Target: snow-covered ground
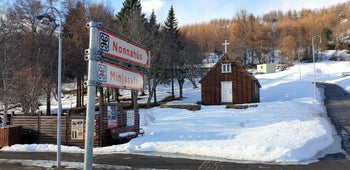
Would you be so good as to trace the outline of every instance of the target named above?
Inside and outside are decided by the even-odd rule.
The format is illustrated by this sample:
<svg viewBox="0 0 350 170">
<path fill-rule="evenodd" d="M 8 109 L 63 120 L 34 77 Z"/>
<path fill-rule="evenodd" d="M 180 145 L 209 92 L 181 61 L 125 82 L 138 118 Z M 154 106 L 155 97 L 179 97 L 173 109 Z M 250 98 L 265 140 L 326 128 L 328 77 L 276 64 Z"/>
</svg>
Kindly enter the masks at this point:
<svg viewBox="0 0 350 170">
<path fill-rule="evenodd" d="M 341 77 L 341 72 L 350 72 L 350 62 L 337 62 L 325 61 L 316 64 L 316 74 L 314 78 L 313 63 L 298 64 L 282 72 L 255 75 L 261 84 L 261 102 L 257 106 L 246 109 L 225 109 L 225 106 L 202 106 L 200 111 L 190 111 L 182 109 L 161 108 L 141 109 L 141 126 L 145 134 L 125 144 L 98 148 L 94 148 L 94 154 L 121 153 L 151 154 L 177 157 L 188 157 L 198 159 L 208 159 L 244 162 L 256 162 L 290 164 L 301 164 L 313 162 L 326 154 L 341 152 L 340 140 L 327 116 L 323 101 L 323 93 L 317 90 L 317 100 L 314 99 L 313 83 L 314 79 L 318 81 L 335 83 L 350 91 L 350 77 Z M 49 144 L 33 144 L 31 145 L 16 145 L 2 148 L 1 151 L 24 151 L 39 152 L 56 151 L 56 146 Z M 200 100 L 200 88 L 193 89 L 191 83 L 186 82 L 184 92 L 185 99 L 181 101 L 175 101 L 170 103 L 193 104 Z M 161 85 L 158 89 L 159 99 L 170 94 L 170 86 Z M 83 150 L 75 147 L 62 146 L 62 152 L 83 152 Z"/>
</svg>

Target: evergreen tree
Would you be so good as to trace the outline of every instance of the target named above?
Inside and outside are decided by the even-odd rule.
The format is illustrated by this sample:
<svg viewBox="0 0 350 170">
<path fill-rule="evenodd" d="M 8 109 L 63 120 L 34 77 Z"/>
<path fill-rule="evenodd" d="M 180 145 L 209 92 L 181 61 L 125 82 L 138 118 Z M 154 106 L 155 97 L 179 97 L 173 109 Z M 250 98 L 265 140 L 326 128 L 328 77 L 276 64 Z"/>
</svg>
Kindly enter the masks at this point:
<svg viewBox="0 0 350 170">
<path fill-rule="evenodd" d="M 142 12 L 142 9 L 140 0 L 125 0 L 123 4 L 123 6 L 121 10 L 116 17 L 116 23 L 117 31 L 123 35 L 127 38 L 139 44 L 145 45 L 147 41 L 147 33 L 146 26 L 147 20 Z M 132 90 L 132 97 L 133 99 L 137 98 L 137 93 Z M 143 90 L 141 94 L 144 94 Z M 132 100 L 135 101 L 136 103 L 136 100 Z"/>
<path fill-rule="evenodd" d="M 145 25 L 147 21 L 144 14 L 142 13 L 142 9 L 141 5 L 140 0 L 126 0 L 123 2 L 123 6 L 120 12 L 118 13 L 116 17 L 117 31 L 125 36 L 130 39 L 139 43 L 143 44 L 145 40 L 144 41 L 144 36 L 146 32 L 145 29 Z"/>
<path fill-rule="evenodd" d="M 323 28 L 321 34 L 322 39 L 325 43 L 329 43 L 327 42 L 332 41 L 332 37 L 333 31 L 331 29 L 327 28 Z"/>
<path fill-rule="evenodd" d="M 322 41 L 320 45 L 321 50 L 330 50 L 335 48 L 335 46 L 332 42 L 332 37 L 333 31 L 327 27 L 322 29 L 320 37 L 321 36 Z"/>
<path fill-rule="evenodd" d="M 159 82 L 158 74 L 156 73 L 161 73 L 160 69 L 159 68 L 161 62 L 159 62 L 160 51 L 158 47 L 159 41 L 160 36 L 159 35 L 160 25 L 157 23 L 156 16 L 153 10 L 150 16 L 149 21 L 147 24 L 148 37 L 148 41 L 147 45 L 152 54 L 151 59 L 151 66 L 148 72 L 147 71 L 148 83 L 148 91 L 149 93 L 147 103 L 147 107 L 150 107 L 150 103 L 152 98 L 153 95 L 154 97 L 154 103 L 157 103 L 156 92 L 156 88 L 160 81 Z"/>
<path fill-rule="evenodd" d="M 165 22 L 165 33 L 168 40 L 167 47 L 167 55 L 169 58 L 169 62 L 168 69 L 170 70 L 172 90 L 172 95 L 173 99 L 175 97 L 174 90 L 174 75 L 177 80 L 178 80 L 179 87 L 180 99 L 182 96 L 182 87 L 184 82 L 185 76 L 185 68 L 186 64 L 185 62 L 186 60 L 182 58 L 181 51 L 183 48 L 183 46 L 179 38 L 180 34 L 178 27 L 178 23 L 176 18 L 175 16 L 175 12 L 173 6 L 170 7 L 168 14 L 167 19 Z"/>
<path fill-rule="evenodd" d="M 152 36 L 149 37 L 152 37 L 157 36 L 159 34 L 160 24 L 157 23 L 157 20 L 154 10 L 153 10 L 150 16 L 149 23 L 148 21 L 147 28 L 150 34 L 151 32 Z"/>
<path fill-rule="evenodd" d="M 117 15 L 117 19 L 116 23 L 121 22 L 130 14 L 133 9 L 141 9 L 141 5 L 140 0 L 126 0 L 123 2 L 123 6 L 121 10 Z"/>
<path fill-rule="evenodd" d="M 166 19 L 165 24 L 166 28 L 173 37 L 171 37 L 175 39 L 173 40 L 177 40 L 177 39 L 179 36 L 178 22 L 176 18 L 175 17 L 175 12 L 173 7 L 172 5 L 168 13 L 167 20 Z"/>
<path fill-rule="evenodd" d="M 68 13 L 66 17 L 66 23 L 64 27 L 63 33 L 65 38 L 64 47 L 64 54 L 63 58 L 64 64 L 64 75 L 69 78 L 76 79 L 77 85 L 77 91 L 76 106 L 80 107 L 84 105 L 83 100 L 84 94 L 83 90 L 84 90 L 83 86 L 84 76 L 86 73 L 87 64 L 86 63 L 83 56 L 84 54 L 84 50 L 88 48 L 88 31 L 85 26 L 87 19 L 85 6 L 82 2 L 78 1 L 75 7 L 68 9 Z"/>
</svg>

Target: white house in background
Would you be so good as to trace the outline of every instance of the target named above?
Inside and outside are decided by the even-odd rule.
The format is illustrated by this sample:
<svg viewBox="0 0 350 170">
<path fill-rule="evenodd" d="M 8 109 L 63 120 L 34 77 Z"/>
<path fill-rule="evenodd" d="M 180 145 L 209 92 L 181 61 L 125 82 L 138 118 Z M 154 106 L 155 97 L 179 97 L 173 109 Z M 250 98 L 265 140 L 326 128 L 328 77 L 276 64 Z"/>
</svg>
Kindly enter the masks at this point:
<svg viewBox="0 0 350 170">
<path fill-rule="evenodd" d="M 205 54 L 205 57 L 202 62 L 204 64 L 214 64 L 211 66 L 214 66 L 222 56 L 223 55 L 219 55 L 215 53 L 209 53 Z"/>
<path fill-rule="evenodd" d="M 257 67 L 257 73 L 267 74 L 268 73 L 275 73 L 276 71 L 276 65 L 274 64 L 258 64 Z"/>
</svg>

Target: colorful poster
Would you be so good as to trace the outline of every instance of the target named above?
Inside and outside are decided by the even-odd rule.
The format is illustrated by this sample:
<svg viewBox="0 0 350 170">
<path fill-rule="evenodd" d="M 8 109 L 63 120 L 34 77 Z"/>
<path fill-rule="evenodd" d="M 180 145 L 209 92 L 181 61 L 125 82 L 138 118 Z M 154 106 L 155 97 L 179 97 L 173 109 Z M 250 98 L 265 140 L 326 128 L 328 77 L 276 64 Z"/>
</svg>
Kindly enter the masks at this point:
<svg viewBox="0 0 350 170">
<path fill-rule="evenodd" d="M 75 139 L 80 140 L 84 139 L 84 120 L 82 119 L 72 119 L 71 126 L 71 139 Z"/>
<path fill-rule="evenodd" d="M 108 123 L 107 128 L 116 128 L 117 126 L 117 118 L 118 106 L 108 106 L 107 109 Z"/>
</svg>

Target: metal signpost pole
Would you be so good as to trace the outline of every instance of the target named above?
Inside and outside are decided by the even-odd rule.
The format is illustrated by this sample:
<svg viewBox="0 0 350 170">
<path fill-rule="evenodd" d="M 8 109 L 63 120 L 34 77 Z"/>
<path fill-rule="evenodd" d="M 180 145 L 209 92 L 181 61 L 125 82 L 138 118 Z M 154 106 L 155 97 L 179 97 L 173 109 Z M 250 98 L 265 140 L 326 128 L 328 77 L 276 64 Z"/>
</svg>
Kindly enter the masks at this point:
<svg viewBox="0 0 350 170">
<path fill-rule="evenodd" d="M 85 145 L 84 166 L 84 170 L 92 170 L 94 124 L 95 110 L 96 86 L 111 87 L 118 87 L 136 90 L 143 90 L 144 84 L 144 74 L 134 69 L 129 69 L 118 66 L 119 62 L 114 62 L 113 59 L 121 60 L 138 65 L 142 67 L 149 67 L 150 62 L 149 51 L 137 44 L 127 40 L 119 35 L 103 27 L 101 22 L 95 22 L 91 21 L 87 25 L 90 29 L 90 34 L 89 49 L 85 50 L 86 55 L 85 58 L 88 62 L 88 79 L 86 84 L 87 86 L 88 96 L 86 118 Z M 130 82 L 125 82 L 118 79 L 118 75 L 130 80 Z M 132 54 L 125 52 L 126 51 L 132 51 Z M 98 60 L 107 61 L 106 63 L 102 62 Z"/>
<path fill-rule="evenodd" d="M 95 106 L 96 88 L 96 84 L 97 70 L 96 72 L 97 64 L 96 59 L 98 55 L 98 27 L 102 25 L 100 22 L 95 22 L 91 21 L 87 24 L 90 28 L 90 37 L 88 53 L 87 57 L 88 61 L 88 69 L 87 92 L 88 97 L 87 101 L 86 124 L 85 146 L 84 163 L 84 170 L 92 170 L 93 145 L 94 118 L 95 116 Z"/>
<path fill-rule="evenodd" d="M 56 9 L 59 14 L 60 18 L 59 33 L 59 49 L 58 74 L 58 102 L 57 125 L 57 167 L 61 167 L 61 124 L 62 106 L 61 98 L 62 84 L 62 37 L 62 20 L 60 14 L 57 9 Z"/>
</svg>

